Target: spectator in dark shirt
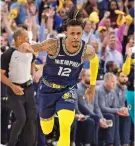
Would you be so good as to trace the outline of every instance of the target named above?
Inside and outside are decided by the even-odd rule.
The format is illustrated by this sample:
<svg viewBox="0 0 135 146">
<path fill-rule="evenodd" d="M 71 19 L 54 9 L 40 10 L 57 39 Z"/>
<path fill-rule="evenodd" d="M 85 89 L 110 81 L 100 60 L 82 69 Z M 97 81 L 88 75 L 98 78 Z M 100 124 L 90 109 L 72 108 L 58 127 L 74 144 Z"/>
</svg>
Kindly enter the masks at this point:
<svg viewBox="0 0 135 146">
<path fill-rule="evenodd" d="M 119 108 L 123 107 L 124 108 L 125 106 L 125 111 L 124 113 L 119 115 L 119 119 L 120 131 L 120 135 L 121 145 L 124 146 L 128 146 L 129 143 L 130 145 L 130 131 L 131 121 L 128 111 L 128 109 L 125 104 L 126 98 L 126 84 L 128 80 L 127 76 L 120 70 L 118 70 L 117 75 L 117 83 L 115 87 L 115 90 L 116 96 L 118 100 L 118 106 Z"/>
<path fill-rule="evenodd" d="M 134 110 L 134 76 L 135 72 L 134 74 L 135 63 L 134 58 L 135 54 L 134 51 L 135 53 L 135 48 L 133 47 L 134 48 L 129 48 L 127 52 L 126 51 L 127 55 L 126 60 L 124 64 L 123 65 L 122 70 L 124 74 L 128 75 L 128 81 L 126 94 L 126 98 L 129 109 L 129 113 L 132 119 L 132 123 L 133 121 L 132 125 L 132 127 L 134 123 L 135 125 Z M 132 135 L 131 133 L 131 140 L 134 146 L 134 137 L 133 139 L 134 135 L 133 137 L 134 133 L 134 128 L 132 128 L 131 131 Z"/>
<path fill-rule="evenodd" d="M 108 5 L 108 9 L 110 13 L 110 18 L 112 27 L 115 28 L 117 27 L 116 20 L 117 20 L 117 16 L 115 12 L 115 10 L 118 10 L 119 8 L 117 0 L 111 0 Z"/>
<path fill-rule="evenodd" d="M 129 6 L 132 8 L 129 9 L 129 13 L 132 17 L 134 19 L 134 0 L 129 0 Z M 128 35 L 132 35 L 134 31 L 134 21 L 133 22 L 130 26 L 128 33 Z"/>
</svg>

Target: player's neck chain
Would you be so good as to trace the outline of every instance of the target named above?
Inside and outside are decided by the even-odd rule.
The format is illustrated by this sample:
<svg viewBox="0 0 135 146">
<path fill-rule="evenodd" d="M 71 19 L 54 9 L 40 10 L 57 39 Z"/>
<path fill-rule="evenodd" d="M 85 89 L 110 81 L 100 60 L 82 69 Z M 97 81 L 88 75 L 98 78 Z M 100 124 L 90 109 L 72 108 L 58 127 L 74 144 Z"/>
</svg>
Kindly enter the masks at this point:
<svg viewBox="0 0 135 146">
<path fill-rule="evenodd" d="M 73 56 L 77 55 L 80 51 L 82 47 L 82 40 L 80 43 L 79 48 L 76 52 L 72 54 L 67 51 L 66 44 L 66 39 L 64 37 L 62 40 L 62 44 L 64 52 L 69 56 Z"/>
</svg>

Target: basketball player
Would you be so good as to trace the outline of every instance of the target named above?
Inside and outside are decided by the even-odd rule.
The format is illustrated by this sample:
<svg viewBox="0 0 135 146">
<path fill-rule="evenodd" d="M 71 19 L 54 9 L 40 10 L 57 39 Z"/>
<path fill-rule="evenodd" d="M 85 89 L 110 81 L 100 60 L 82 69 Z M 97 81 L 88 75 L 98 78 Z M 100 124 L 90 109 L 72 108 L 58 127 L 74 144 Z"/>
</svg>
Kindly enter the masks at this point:
<svg viewBox="0 0 135 146">
<path fill-rule="evenodd" d="M 70 131 L 71 125 L 74 119 L 75 113 L 76 86 L 80 71 L 82 70 L 84 60 L 90 60 L 90 71 L 91 75 L 90 80 L 90 85 L 88 89 L 85 94 L 88 98 L 89 104 L 94 96 L 96 79 L 98 70 L 98 58 L 95 53 L 92 47 L 85 45 L 85 42 L 81 40 L 82 36 L 83 28 L 82 18 L 83 19 L 81 12 L 75 6 L 67 13 L 67 17 L 64 21 L 63 25 L 65 29 L 65 33 L 66 37 L 57 39 L 49 39 L 44 41 L 39 44 L 32 45 L 24 44 L 20 46 L 20 51 L 25 52 L 32 51 L 36 52 L 43 51 L 47 51 L 48 55 L 47 56 L 46 65 L 44 66 L 42 79 L 40 83 L 40 86 L 38 91 L 39 103 L 40 122 L 43 132 L 47 135 L 52 131 L 54 123 L 54 116 L 56 112 L 59 118 L 60 132 L 60 137 L 58 142 L 58 146 L 70 146 Z"/>
</svg>

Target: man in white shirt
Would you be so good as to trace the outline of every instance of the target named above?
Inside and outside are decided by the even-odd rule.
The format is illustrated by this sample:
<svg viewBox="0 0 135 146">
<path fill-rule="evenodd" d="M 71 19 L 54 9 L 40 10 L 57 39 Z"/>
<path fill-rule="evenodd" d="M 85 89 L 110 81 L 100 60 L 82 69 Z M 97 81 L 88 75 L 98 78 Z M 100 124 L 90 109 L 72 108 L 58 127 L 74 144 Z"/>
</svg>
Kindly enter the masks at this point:
<svg viewBox="0 0 135 146">
<path fill-rule="evenodd" d="M 120 67 L 121 67 L 123 63 L 123 59 L 122 54 L 117 51 L 115 45 L 116 47 L 116 39 L 115 35 L 110 35 L 109 38 L 108 46 L 106 48 L 106 53 L 105 60 L 104 71 L 107 71 L 105 70 L 106 64 L 108 61 L 114 61 L 120 69 Z"/>
<path fill-rule="evenodd" d="M 1 55 L 1 81 L 8 86 L 8 91 L 7 89 L 9 107 L 10 107 L 14 114 L 16 119 L 14 123 L 13 124 L 10 137 L 9 142 L 7 146 L 16 146 L 18 140 L 19 135 L 21 139 L 22 140 L 20 143 L 22 146 L 36 146 L 36 108 L 34 96 L 34 92 L 31 73 L 33 67 L 34 59 L 34 57 L 32 53 L 22 53 L 17 50 L 21 44 L 22 44 L 29 41 L 28 37 L 28 33 L 25 29 L 21 28 L 18 28 L 14 33 L 13 38 L 14 36 L 15 44 L 15 48 L 10 48 L 5 52 Z M 23 141 L 25 141 L 25 144 L 22 142 Z M 22 130 L 23 128 L 23 132 L 22 134 Z"/>
</svg>

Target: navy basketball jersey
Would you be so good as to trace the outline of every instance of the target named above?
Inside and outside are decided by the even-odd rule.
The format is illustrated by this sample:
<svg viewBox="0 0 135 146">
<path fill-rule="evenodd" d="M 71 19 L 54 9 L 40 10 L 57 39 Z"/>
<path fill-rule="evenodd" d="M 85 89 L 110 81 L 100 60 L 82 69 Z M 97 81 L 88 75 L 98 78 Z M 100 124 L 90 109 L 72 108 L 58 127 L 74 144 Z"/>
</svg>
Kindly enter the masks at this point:
<svg viewBox="0 0 135 146">
<path fill-rule="evenodd" d="M 58 46 L 56 55 L 54 56 L 47 55 L 46 64 L 44 67 L 43 72 L 43 78 L 47 80 L 48 82 L 52 82 L 56 84 L 68 86 L 72 86 L 76 84 L 81 70 L 83 65 L 83 58 L 82 60 L 85 50 L 86 50 L 85 43 L 84 41 L 81 41 L 81 45 L 79 50 L 75 53 L 74 54 L 70 54 L 67 50 L 65 44 L 65 38 L 59 38 L 58 41 Z"/>
</svg>

